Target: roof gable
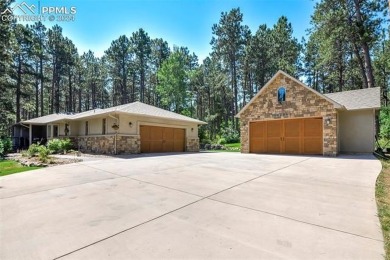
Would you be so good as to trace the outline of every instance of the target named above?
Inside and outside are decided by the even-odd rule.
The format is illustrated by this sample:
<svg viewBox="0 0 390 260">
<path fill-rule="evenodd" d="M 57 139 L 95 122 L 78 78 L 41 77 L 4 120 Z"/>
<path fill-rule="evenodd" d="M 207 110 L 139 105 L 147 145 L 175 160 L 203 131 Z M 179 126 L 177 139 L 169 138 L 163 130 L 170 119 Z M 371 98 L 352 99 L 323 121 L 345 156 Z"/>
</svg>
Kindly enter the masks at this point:
<svg viewBox="0 0 390 260">
<path fill-rule="evenodd" d="M 57 121 L 68 119 L 69 119 L 73 116 L 72 115 L 64 114 L 57 114 L 53 113 L 55 114 L 51 114 L 44 116 L 35 118 L 23 121 L 22 122 L 22 123 L 27 124 L 44 124 L 52 122 Z"/>
<path fill-rule="evenodd" d="M 153 117 L 157 117 L 167 119 L 175 120 L 192 123 L 201 124 L 206 124 L 208 123 L 182 115 L 140 102 L 131 103 L 103 109 L 94 109 L 72 115 L 62 114 L 53 114 L 24 121 L 21 123 L 32 124 L 45 124 L 62 120 L 76 120 L 83 119 L 115 113 L 121 113 L 135 115 L 140 116 Z"/>
<path fill-rule="evenodd" d="M 343 106 L 335 101 L 309 87 L 300 81 L 293 77 L 283 71 L 279 70 L 260 90 L 240 111 L 235 117 L 240 117 L 240 116 L 255 100 L 259 98 L 262 94 L 278 77 L 282 75 L 288 78 L 309 91 L 310 91 L 322 98 L 333 104 L 335 108 L 343 108 Z"/>
</svg>

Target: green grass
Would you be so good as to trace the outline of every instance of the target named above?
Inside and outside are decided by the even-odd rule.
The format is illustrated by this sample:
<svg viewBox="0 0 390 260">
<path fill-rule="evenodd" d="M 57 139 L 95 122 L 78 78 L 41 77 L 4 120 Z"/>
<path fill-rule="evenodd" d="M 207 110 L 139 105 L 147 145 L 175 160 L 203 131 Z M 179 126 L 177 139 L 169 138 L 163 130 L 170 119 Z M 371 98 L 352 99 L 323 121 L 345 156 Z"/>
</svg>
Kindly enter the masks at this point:
<svg viewBox="0 0 390 260">
<path fill-rule="evenodd" d="M 239 143 L 233 143 L 231 144 L 226 144 L 223 146 L 230 148 L 236 148 L 240 149 L 241 148 L 241 144 Z"/>
<path fill-rule="evenodd" d="M 386 256 L 385 259 L 390 260 L 390 161 L 382 161 L 382 165 L 383 167 L 381 172 L 376 182 L 376 199 L 378 207 L 378 213 L 382 228 L 384 239 Z"/>
<path fill-rule="evenodd" d="M 10 175 L 11 174 L 23 172 L 38 169 L 42 167 L 31 167 L 23 166 L 19 163 L 15 161 L 9 160 L 0 160 L 0 176 Z"/>
<path fill-rule="evenodd" d="M 229 152 L 236 153 L 241 151 L 239 150 L 235 151 L 237 150 L 204 150 L 207 152 Z"/>
<path fill-rule="evenodd" d="M 231 144 L 225 144 L 222 146 L 224 146 L 228 149 L 226 150 L 206 150 L 209 152 L 240 152 L 241 144 L 239 143 L 233 143 Z"/>
</svg>

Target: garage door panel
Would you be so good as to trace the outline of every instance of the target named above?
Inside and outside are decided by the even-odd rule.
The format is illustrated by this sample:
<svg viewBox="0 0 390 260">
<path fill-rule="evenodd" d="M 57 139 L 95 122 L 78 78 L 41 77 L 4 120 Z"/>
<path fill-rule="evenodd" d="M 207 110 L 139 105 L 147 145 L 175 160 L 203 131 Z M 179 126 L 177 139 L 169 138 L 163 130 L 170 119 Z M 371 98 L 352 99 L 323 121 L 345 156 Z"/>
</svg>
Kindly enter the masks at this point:
<svg viewBox="0 0 390 260">
<path fill-rule="evenodd" d="M 281 153 L 281 145 L 280 138 L 267 138 L 267 152 L 270 153 Z"/>
<path fill-rule="evenodd" d="M 174 142 L 173 151 L 176 152 L 184 152 L 185 148 L 184 142 L 185 138 L 185 130 L 183 129 L 174 129 Z"/>
<path fill-rule="evenodd" d="M 303 119 L 273 120 L 250 123 L 250 152 L 255 153 L 274 153 L 297 154 L 322 154 L 323 144 L 323 127 L 322 118 L 307 118 Z"/>
<path fill-rule="evenodd" d="M 184 142 L 185 138 L 185 130 L 181 129 L 165 127 L 151 126 L 140 126 L 141 144 L 141 153 L 166 152 L 184 152 L 185 150 Z"/>
<path fill-rule="evenodd" d="M 307 137 L 322 137 L 322 119 L 316 118 L 314 119 L 305 119 L 304 122 L 304 136 Z"/>
<path fill-rule="evenodd" d="M 266 122 L 253 122 L 251 123 L 250 124 L 250 134 L 252 138 L 264 138 L 265 136 Z"/>
<path fill-rule="evenodd" d="M 284 136 L 287 137 L 300 137 L 301 131 L 301 120 L 299 119 L 297 120 L 286 120 L 284 123 L 284 132 L 285 130 Z"/>
<path fill-rule="evenodd" d="M 163 130 L 163 140 L 168 140 L 173 141 L 174 139 L 174 129 L 172 128 L 162 128 Z"/>
<path fill-rule="evenodd" d="M 267 124 L 267 138 L 280 138 L 282 135 L 282 121 L 278 120 L 276 121 L 268 121 Z"/>
<path fill-rule="evenodd" d="M 322 138 L 306 138 L 304 139 L 303 152 L 305 154 L 322 154 Z"/>
<path fill-rule="evenodd" d="M 150 128 L 148 127 L 142 126 L 140 127 L 141 145 L 141 151 L 144 152 L 150 152 Z"/>
<path fill-rule="evenodd" d="M 251 152 L 256 153 L 262 153 L 266 152 L 266 150 L 265 143 L 263 138 L 259 138 L 255 139 L 252 139 L 250 150 Z"/>
<path fill-rule="evenodd" d="M 150 127 L 150 140 L 153 141 L 159 141 L 163 140 L 163 128 L 161 127 Z"/>
<path fill-rule="evenodd" d="M 174 151 L 174 141 L 172 140 L 163 140 L 163 152 L 170 152 Z"/>
<path fill-rule="evenodd" d="M 266 122 L 251 122 L 250 125 L 250 152 L 257 153 L 262 153 L 266 152 L 265 142 L 266 130 Z"/>
<path fill-rule="evenodd" d="M 285 145 L 284 152 L 287 154 L 300 154 L 300 138 L 287 138 L 286 136 L 285 141 Z"/>
</svg>

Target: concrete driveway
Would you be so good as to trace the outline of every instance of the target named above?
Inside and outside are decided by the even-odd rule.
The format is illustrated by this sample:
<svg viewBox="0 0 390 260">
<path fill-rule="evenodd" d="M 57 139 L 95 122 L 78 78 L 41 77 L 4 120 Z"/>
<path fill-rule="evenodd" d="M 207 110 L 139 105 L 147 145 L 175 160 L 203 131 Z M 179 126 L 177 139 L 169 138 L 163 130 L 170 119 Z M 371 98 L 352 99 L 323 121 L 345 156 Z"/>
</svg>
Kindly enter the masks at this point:
<svg viewBox="0 0 390 260">
<path fill-rule="evenodd" d="M 207 153 L 187 154 L 157 155 L 99 159 L 12 175 L 0 178 L 0 259 L 107 259 L 172 258 L 213 259 L 221 258 L 292 259 L 384 259 L 383 239 L 377 215 L 374 189 L 377 176 L 381 169 L 380 162 L 370 156 L 342 156 L 337 158 L 243 154 L 235 153 Z"/>
</svg>

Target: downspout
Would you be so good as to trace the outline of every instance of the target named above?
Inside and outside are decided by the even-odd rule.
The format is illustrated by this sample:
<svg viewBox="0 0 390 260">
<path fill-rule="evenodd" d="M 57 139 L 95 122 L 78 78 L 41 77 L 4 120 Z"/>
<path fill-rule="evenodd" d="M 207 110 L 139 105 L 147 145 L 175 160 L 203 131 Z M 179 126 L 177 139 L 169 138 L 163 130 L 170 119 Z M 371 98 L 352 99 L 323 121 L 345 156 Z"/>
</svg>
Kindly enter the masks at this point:
<svg viewBox="0 0 390 260">
<path fill-rule="evenodd" d="M 114 143 L 114 153 L 116 156 L 117 152 L 117 130 L 115 130 Z M 119 118 L 117 118 L 113 116 L 110 114 L 108 114 L 108 116 L 116 120 L 118 124 L 119 121 Z"/>
</svg>

